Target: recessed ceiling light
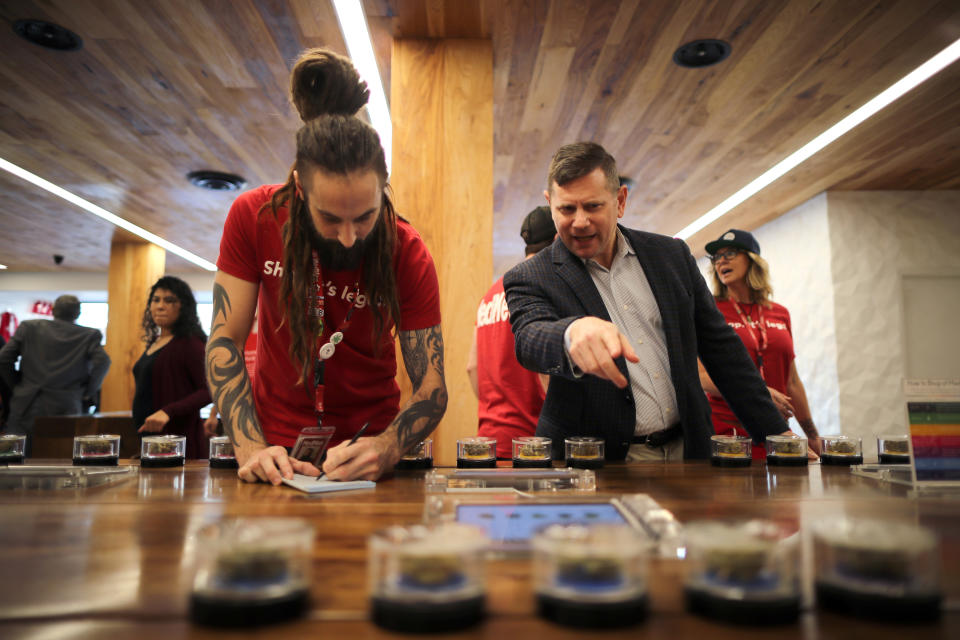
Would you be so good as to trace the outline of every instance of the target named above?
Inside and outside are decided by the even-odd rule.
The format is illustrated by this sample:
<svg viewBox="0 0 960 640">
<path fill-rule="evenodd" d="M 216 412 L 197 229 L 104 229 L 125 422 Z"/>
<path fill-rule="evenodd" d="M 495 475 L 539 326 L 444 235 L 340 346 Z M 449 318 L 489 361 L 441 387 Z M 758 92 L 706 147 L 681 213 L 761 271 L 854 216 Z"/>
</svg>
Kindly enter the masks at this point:
<svg viewBox="0 0 960 640">
<path fill-rule="evenodd" d="M 713 65 L 727 58 L 731 51 L 731 46 L 724 41 L 713 39 L 703 39 L 686 43 L 676 50 L 673 56 L 674 62 L 680 66 L 690 68 L 698 68 Z"/>
<path fill-rule="evenodd" d="M 82 40 L 79 35 L 59 25 L 50 22 L 39 20 L 17 20 L 13 26 L 14 32 L 29 41 L 42 47 L 62 51 L 74 51 L 82 48 Z"/>
<path fill-rule="evenodd" d="M 219 191 L 236 191 L 242 189 L 246 184 L 246 180 L 240 176 L 228 173 L 215 171 L 202 170 L 188 173 L 187 177 L 190 183 L 196 186 L 210 190 Z"/>
</svg>

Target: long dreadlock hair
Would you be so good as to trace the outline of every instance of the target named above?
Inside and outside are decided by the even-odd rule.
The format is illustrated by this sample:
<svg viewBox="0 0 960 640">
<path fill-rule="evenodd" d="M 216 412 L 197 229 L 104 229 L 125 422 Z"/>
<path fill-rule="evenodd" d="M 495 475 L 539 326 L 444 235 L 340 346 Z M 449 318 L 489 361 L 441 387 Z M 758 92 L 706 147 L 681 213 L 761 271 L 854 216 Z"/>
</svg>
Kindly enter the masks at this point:
<svg viewBox="0 0 960 640">
<path fill-rule="evenodd" d="M 279 209 L 287 207 L 289 215 L 282 228 L 283 248 L 283 269 L 278 300 L 291 334 L 289 358 L 300 366 L 300 383 L 308 379 L 319 335 L 319 320 L 308 312 L 314 285 L 312 264 L 313 226 L 307 205 L 296 188 L 294 170 L 303 179 L 318 171 L 345 176 L 358 172 L 375 171 L 383 188 L 380 217 L 364 244 L 362 276 L 373 316 L 373 343 L 378 350 L 381 337 L 389 319 L 395 328 L 400 325 L 400 312 L 393 263 L 396 240 L 396 213 L 390 198 L 385 157 L 378 135 L 372 127 L 353 115 L 367 102 L 369 91 L 349 60 L 324 49 L 306 50 L 298 59 L 291 74 L 291 98 L 305 124 L 296 133 L 296 160 L 285 183 L 264 206 L 277 218 Z"/>
</svg>

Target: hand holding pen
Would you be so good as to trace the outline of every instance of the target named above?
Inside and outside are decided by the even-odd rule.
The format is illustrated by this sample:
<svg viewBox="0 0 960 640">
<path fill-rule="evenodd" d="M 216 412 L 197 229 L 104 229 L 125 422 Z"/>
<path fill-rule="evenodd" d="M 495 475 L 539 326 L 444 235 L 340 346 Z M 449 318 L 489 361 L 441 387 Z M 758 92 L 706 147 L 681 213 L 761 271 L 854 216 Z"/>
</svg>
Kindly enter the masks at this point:
<svg viewBox="0 0 960 640">
<path fill-rule="evenodd" d="M 370 423 L 368 421 L 359 429 L 349 442 L 347 446 L 350 446 L 356 443 L 357 441 L 367 429 Z M 317 476 L 316 480 L 319 480 L 327 474 L 321 470 L 321 473 Z"/>
</svg>

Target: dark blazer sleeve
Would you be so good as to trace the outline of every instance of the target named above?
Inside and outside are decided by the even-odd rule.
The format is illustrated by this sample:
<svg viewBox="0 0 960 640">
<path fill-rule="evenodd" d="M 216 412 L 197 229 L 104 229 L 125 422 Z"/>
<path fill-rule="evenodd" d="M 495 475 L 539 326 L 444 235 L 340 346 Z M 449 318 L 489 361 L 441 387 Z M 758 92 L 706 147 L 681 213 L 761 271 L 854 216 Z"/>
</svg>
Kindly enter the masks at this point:
<svg viewBox="0 0 960 640">
<path fill-rule="evenodd" d="M 574 375 L 564 349 L 563 336 L 567 326 L 584 315 L 560 316 L 557 305 L 551 303 L 551 297 L 555 292 L 543 285 L 551 280 L 552 274 L 547 271 L 552 268 L 551 262 L 537 258 L 521 262 L 504 275 L 504 285 L 518 361 L 526 368 L 541 373 L 573 379 Z M 551 250 L 547 249 L 540 254 L 546 254 Z"/>
<path fill-rule="evenodd" d="M 101 344 L 102 335 L 100 331 L 94 329 L 91 336 L 88 338 L 89 342 L 87 353 L 88 359 L 90 363 L 90 370 L 89 377 L 86 389 L 84 393 L 85 397 L 92 397 L 100 388 L 111 364 L 111 360 Z"/>
<path fill-rule="evenodd" d="M 27 326 L 25 322 L 19 326 L 9 341 L 0 350 L 0 376 L 7 385 L 12 389 L 16 386 L 19 381 L 19 377 L 15 367 L 16 360 L 20 355 L 25 332 Z"/>
<path fill-rule="evenodd" d="M 204 366 L 205 342 L 197 337 L 175 339 L 169 346 L 176 344 L 176 350 L 169 355 L 176 361 L 172 368 L 164 371 L 176 370 L 176 375 L 182 375 L 186 377 L 186 382 L 192 392 L 165 405 L 160 408 L 172 418 L 194 414 L 212 401 L 206 382 Z"/>
</svg>

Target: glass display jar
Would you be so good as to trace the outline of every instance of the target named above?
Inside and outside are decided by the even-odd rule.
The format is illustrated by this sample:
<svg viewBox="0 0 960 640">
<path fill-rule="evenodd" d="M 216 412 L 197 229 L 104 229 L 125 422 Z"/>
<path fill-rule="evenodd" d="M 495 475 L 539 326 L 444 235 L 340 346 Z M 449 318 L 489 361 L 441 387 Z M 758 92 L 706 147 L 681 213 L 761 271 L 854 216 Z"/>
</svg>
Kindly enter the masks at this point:
<svg viewBox="0 0 960 640">
<path fill-rule="evenodd" d="M 209 467 L 220 469 L 238 469 L 238 464 L 234 452 L 233 444 L 228 436 L 217 436 L 210 438 L 209 444 Z"/>
<path fill-rule="evenodd" d="M 169 435 L 143 436 L 141 443 L 141 468 L 176 467 L 184 465 L 186 442 L 185 436 Z"/>
<path fill-rule="evenodd" d="M 512 439 L 512 459 L 514 468 L 552 468 L 552 441 L 549 437 L 525 436 Z"/>
<path fill-rule="evenodd" d="M 474 625 L 484 617 L 486 581 L 484 556 L 488 541 L 482 529 L 454 522 L 444 522 L 433 526 L 419 525 L 390 527 L 375 533 L 369 538 L 369 592 L 371 596 L 372 618 L 377 625 L 390 630 L 415 633 L 454 631 Z"/>
<path fill-rule="evenodd" d="M 457 441 L 457 468 L 496 468 L 496 448 L 497 442 L 495 438 L 478 436 L 461 439 Z"/>
<path fill-rule="evenodd" d="M 840 435 L 836 436 L 821 436 L 821 464 L 846 466 L 853 465 L 858 465 L 863 463 L 861 439 Z"/>
<path fill-rule="evenodd" d="M 98 434 L 94 435 L 76 436 L 73 443 L 73 465 L 114 466 L 118 465 L 120 446 L 120 435 Z"/>
<path fill-rule="evenodd" d="M 24 459 L 26 436 L 14 434 L 4 434 L 0 436 L 0 464 L 22 464 Z"/>
<path fill-rule="evenodd" d="M 808 442 L 806 438 L 792 435 L 768 435 L 765 442 L 767 466 L 807 466 L 809 461 L 807 456 Z"/>
<path fill-rule="evenodd" d="M 911 461 L 909 436 L 905 434 L 884 434 L 877 438 L 879 463 L 883 464 L 909 464 Z"/>
<path fill-rule="evenodd" d="M 932 620 L 939 616 L 942 597 L 939 584 L 941 557 L 935 535 L 928 529 L 909 523 L 841 517 L 815 523 L 813 532 L 815 589 L 819 606 L 869 619 L 903 622 Z"/>
<path fill-rule="evenodd" d="M 236 518 L 208 525 L 197 532 L 195 569 L 190 600 L 190 617 L 194 622 L 212 626 L 244 627 L 282 621 L 301 616 L 308 606 L 314 529 L 306 520 L 291 518 Z"/>
<path fill-rule="evenodd" d="M 628 626 L 641 622 L 646 616 L 648 607 L 647 574 L 649 543 L 626 525 L 602 524 L 587 526 L 577 524 L 565 525 L 558 524 L 547 527 L 532 538 L 533 560 L 533 583 L 539 614 L 556 623 L 578 627 L 603 628 Z"/>
<path fill-rule="evenodd" d="M 426 439 L 418 444 L 402 456 L 396 465 L 396 469 L 403 470 L 416 470 L 431 469 L 433 466 L 433 443 L 432 439 Z"/>
<path fill-rule="evenodd" d="M 598 469 L 603 467 L 605 463 L 605 440 L 594 437 L 571 437 L 565 439 L 565 455 L 567 467 L 590 469 Z"/>
<path fill-rule="evenodd" d="M 750 467 L 752 460 L 752 441 L 750 437 L 734 435 L 712 435 L 711 440 L 711 465 L 721 467 Z"/>
<path fill-rule="evenodd" d="M 781 624 L 795 621 L 799 615 L 800 603 L 798 536 L 789 534 L 775 523 L 761 520 L 736 522 L 706 521 L 689 523 L 686 528 L 686 560 L 685 597 L 688 609 L 704 616 L 729 622 L 761 624 Z"/>
</svg>

